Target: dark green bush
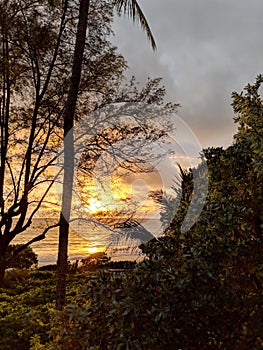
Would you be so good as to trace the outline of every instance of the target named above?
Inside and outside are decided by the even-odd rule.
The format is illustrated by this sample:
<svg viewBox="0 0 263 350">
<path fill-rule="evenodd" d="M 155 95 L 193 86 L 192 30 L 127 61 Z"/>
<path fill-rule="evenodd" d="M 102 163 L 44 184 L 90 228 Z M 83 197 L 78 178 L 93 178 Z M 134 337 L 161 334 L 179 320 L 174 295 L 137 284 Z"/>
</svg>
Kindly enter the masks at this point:
<svg viewBox="0 0 263 350">
<path fill-rule="evenodd" d="M 7 267 L 8 268 L 18 268 L 23 269 L 23 268 L 27 269 L 32 267 L 36 267 L 38 263 L 38 258 L 36 252 L 35 254 L 33 250 L 31 247 L 27 247 L 24 249 L 17 255 L 12 259 L 13 253 L 23 245 L 21 244 L 18 244 L 14 245 L 9 245 L 6 252 L 6 260 L 9 261 Z"/>
<path fill-rule="evenodd" d="M 104 252 L 98 252 L 96 253 L 90 254 L 87 258 L 83 259 L 81 259 L 81 270 L 95 271 L 99 268 L 103 267 L 105 264 L 109 262 L 111 258 Z"/>
<path fill-rule="evenodd" d="M 38 268 L 39 271 L 56 271 L 57 269 L 57 265 L 55 264 L 48 264 L 50 265 L 45 265 Z"/>
<path fill-rule="evenodd" d="M 121 269 L 119 270 L 125 269 L 123 270 L 129 269 L 127 270 L 132 269 L 136 267 L 136 261 L 111 261 L 107 263 L 103 266 L 103 267 L 107 269 Z"/>
</svg>

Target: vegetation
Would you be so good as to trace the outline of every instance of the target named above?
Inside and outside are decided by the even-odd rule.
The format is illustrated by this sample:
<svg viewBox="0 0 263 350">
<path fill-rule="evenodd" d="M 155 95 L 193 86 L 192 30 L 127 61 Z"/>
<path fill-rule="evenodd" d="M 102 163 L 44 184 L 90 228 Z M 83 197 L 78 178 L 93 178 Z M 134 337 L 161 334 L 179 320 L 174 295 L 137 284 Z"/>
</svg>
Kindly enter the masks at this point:
<svg viewBox="0 0 263 350">
<path fill-rule="evenodd" d="M 62 202 L 59 226 L 59 239 L 58 262 L 57 285 L 57 308 L 61 311 L 65 303 L 68 245 L 69 225 L 72 201 L 73 184 L 74 174 L 74 142 L 73 133 L 70 132 L 74 125 L 74 117 L 78 96 L 86 42 L 86 34 L 88 26 L 88 17 L 90 17 L 90 0 L 81 0 L 79 6 L 79 14 L 77 27 L 76 38 L 71 74 L 70 85 L 65 106 L 63 128 L 64 132 L 64 168 L 63 179 Z M 118 1 L 112 3 L 117 9 L 118 14 L 124 13 L 131 17 L 133 21 L 138 20 L 145 32 L 154 50 L 156 45 L 148 23 L 139 5 L 136 0 L 130 1 L 126 0 Z M 65 141 L 66 136 L 68 141 Z"/>
<path fill-rule="evenodd" d="M 105 252 L 98 252 L 96 253 L 90 254 L 89 257 L 86 258 L 81 260 L 82 266 L 80 267 L 84 270 L 96 270 L 96 269 L 101 267 L 108 263 L 110 260 L 110 259 Z"/>
<path fill-rule="evenodd" d="M 57 314 L 55 309 L 56 287 L 56 275 L 55 271 L 46 271 L 42 269 L 27 270 L 13 269 L 6 272 L 6 289 L 0 289 L 0 326 L 1 330 L 0 349 L 11 350 L 28 350 L 30 347 L 31 338 L 39 337 L 39 340 L 43 343 L 49 342 L 50 336 L 50 331 L 55 326 L 54 319 Z M 72 301 L 80 293 L 83 284 L 87 282 L 90 277 L 90 272 L 81 272 L 69 273 L 67 283 L 68 283 L 67 298 Z"/>
<path fill-rule="evenodd" d="M 15 237 L 29 228 L 34 217 L 42 210 L 50 210 L 52 204 L 58 213 L 58 203 L 52 203 L 49 194 L 59 174 L 54 174 L 53 170 L 58 156 L 58 150 L 63 140 L 63 118 L 67 109 L 77 120 L 97 109 L 110 103 L 124 101 L 157 102 L 164 89 L 159 86 L 159 80 L 149 81 L 141 91 L 136 88 L 134 80 L 123 88 L 124 71 L 127 66 L 124 58 L 110 42 L 109 38 L 112 33 L 111 26 L 115 9 L 137 19 L 141 18 L 141 24 L 155 49 L 155 44 L 148 25 L 136 1 L 128 2 L 108 0 L 85 1 L 89 15 L 89 37 L 84 36 L 84 57 L 79 85 L 75 90 L 79 99 L 76 106 L 70 105 L 67 99 L 70 86 L 71 64 L 73 60 L 74 45 L 77 31 L 79 0 L 59 1 L 8 0 L 0 4 L 0 54 L 1 58 L 0 69 L 0 123 L 0 147 L 1 151 L 0 172 L 0 285 L 3 285 L 5 272 L 7 267 L 6 258 L 7 249 Z M 24 249 L 34 242 L 44 239 L 47 231 L 51 228 L 47 226 L 41 232 L 36 232 L 35 237 L 24 245 Z M 67 254 L 62 254 L 64 258 L 59 262 L 64 276 Z M 55 226 L 59 226 L 59 216 L 57 222 Z M 66 234 L 62 237 L 67 241 Z M 75 67 L 80 68 L 79 62 Z M 65 158 L 70 161 L 71 156 Z M 63 251 L 65 253 L 67 242 Z"/>
<path fill-rule="evenodd" d="M 220 148 L 203 150 L 208 162 L 210 186 L 207 202 L 198 222 L 191 230 L 184 234 L 177 228 L 189 205 L 189 196 L 184 195 L 180 205 L 181 216 L 175 218 L 165 237 L 150 242 L 141 247 L 149 258 L 140 264 L 132 271 L 114 274 L 103 271 L 94 276 L 73 304 L 67 307 L 57 329 L 53 330 L 53 340 L 48 346 L 52 349 L 216 349 L 261 349 L 263 345 L 262 330 L 263 323 L 262 312 L 263 299 L 262 295 L 263 279 L 262 248 L 263 208 L 262 197 L 262 150 L 263 130 L 262 126 L 263 106 L 258 90 L 263 80 L 260 75 L 255 84 L 246 88 L 245 94 L 233 93 L 233 106 L 237 115 L 235 120 L 240 126 L 233 145 L 224 150 Z M 185 191 L 191 191 L 191 186 L 185 186 Z M 186 176 L 185 181 L 190 179 Z"/>
<path fill-rule="evenodd" d="M 113 271 L 122 271 L 129 270 L 135 268 L 136 264 L 136 261 L 111 261 L 111 258 L 104 252 L 99 252 L 97 253 L 91 254 L 86 258 L 81 260 L 81 267 L 78 269 L 81 271 L 98 271 L 96 270 L 101 269 L 105 270 L 109 269 Z"/>
<path fill-rule="evenodd" d="M 126 62 L 109 41 L 114 9 L 139 21 L 154 49 L 155 43 L 148 24 L 136 0 L 111 0 L 91 1 L 10 0 L 0 3 L 0 125 L 0 310 L 0 349 L 39 350 L 114 350 L 209 349 L 258 350 L 263 348 L 263 293 L 263 101 L 260 92 L 263 82 L 263 76 L 257 76 L 255 84 L 247 86 L 242 93 L 233 93 L 232 104 L 238 129 L 232 145 L 227 148 L 210 148 L 203 150 L 202 157 L 208 164 L 209 191 L 203 210 L 196 223 L 186 233 L 183 229 L 194 191 L 203 191 L 203 163 L 193 170 L 179 167 L 182 183 L 181 193 L 175 188 L 176 200 L 169 196 L 163 200 L 157 194 L 156 199 L 162 206 L 162 223 L 171 222 L 164 235 L 139 246 L 146 258 L 141 263 L 111 262 L 106 253 L 97 253 L 83 260 L 81 268 L 67 262 L 67 235 L 71 205 L 73 148 L 67 148 L 65 169 L 69 176 L 64 179 L 64 196 L 61 211 L 58 267 L 53 266 L 37 269 L 37 256 L 29 246 L 32 242 L 43 239 L 50 226 L 26 244 L 11 246 L 12 240 L 31 225 L 33 218 L 45 204 L 48 194 L 56 179 L 49 172 L 57 157 L 56 153 L 63 139 L 61 131 L 64 125 L 64 138 L 74 124 L 74 120 L 113 102 L 121 102 L 122 115 L 128 116 L 126 108 L 132 102 L 143 102 L 151 116 L 157 113 L 151 106 L 157 105 L 161 116 L 175 110 L 177 105 L 164 104 L 164 89 L 159 87 L 160 79 L 150 80 L 140 91 L 133 80 L 124 88 L 122 82 Z M 80 170 L 92 172 L 96 161 L 110 144 L 137 136 L 150 142 L 165 135 L 161 127 L 145 128 L 142 118 L 133 128 L 113 126 L 98 134 L 92 130 L 93 135 L 80 163 Z M 178 205 L 177 215 L 170 221 L 174 205 Z M 89 42 L 86 42 L 87 19 L 89 23 Z M 193 178 L 198 181 L 198 188 L 193 186 Z M 100 125 L 108 126 L 104 118 Z M 68 303 L 63 310 L 66 295 Z"/>
<path fill-rule="evenodd" d="M 263 345 L 262 330 L 263 325 L 262 308 L 263 269 L 262 256 L 263 248 L 262 177 L 263 103 L 259 93 L 263 78 L 259 76 L 255 84 L 247 86 L 244 94 L 233 93 L 233 106 L 236 113 L 235 121 L 240 124 L 233 145 L 226 149 L 214 148 L 203 150 L 208 162 L 210 186 L 207 202 L 198 222 L 187 233 L 181 233 L 179 228 L 188 207 L 192 189 L 190 184 L 191 172 L 183 171 L 185 185 L 179 208 L 180 215 L 176 216 L 164 236 L 141 246 L 147 257 L 143 262 L 119 271 L 104 269 L 110 263 L 104 253 L 96 254 L 84 263 L 84 268 L 68 275 L 68 297 L 70 302 L 62 313 L 55 310 L 55 271 L 35 270 L 9 270 L 7 276 L 7 288 L 1 290 L 0 301 L 2 336 L 0 342 L 0 349 L 156 349 L 235 349 L 261 350 Z M 85 270 L 96 260 L 100 269 L 91 273 Z"/>
<path fill-rule="evenodd" d="M 7 254 L 7 268 L 11 268 L 28 269 L 32 267 L 36 267 L 38 263 L 38 259 L 37 255 L 33 250 L 31 247 L 27 247 L 18 253 L 17 253 L 19 249 L 20 249 L 24 246 L 20 244 L 15 244 L 17 245 L 9 245 L 7 249 L 6 256 Z"/>
</svg>

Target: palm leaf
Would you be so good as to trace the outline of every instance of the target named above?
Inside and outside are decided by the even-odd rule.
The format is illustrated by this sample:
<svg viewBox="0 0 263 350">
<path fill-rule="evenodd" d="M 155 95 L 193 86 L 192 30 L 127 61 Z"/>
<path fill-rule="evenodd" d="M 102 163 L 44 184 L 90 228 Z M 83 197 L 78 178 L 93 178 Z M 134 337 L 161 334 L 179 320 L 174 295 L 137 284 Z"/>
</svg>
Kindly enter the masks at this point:
<svg viewBox="0 0 263 350">
<path fill-rule="evenodd" d="M 153 49 L 155 51 L 157 47 L 151 30 L 146 18 L 143 13 L 143 12 L 138 3 L 136 0 L 115 0 L 115 5 L 117 12 L 119 16 L 123 13 L 132 19 L 134 22 L 137 21 L 139 22 L 142 28 L 146 33 L 147 37 L 150 42 Z"/>
</svg>

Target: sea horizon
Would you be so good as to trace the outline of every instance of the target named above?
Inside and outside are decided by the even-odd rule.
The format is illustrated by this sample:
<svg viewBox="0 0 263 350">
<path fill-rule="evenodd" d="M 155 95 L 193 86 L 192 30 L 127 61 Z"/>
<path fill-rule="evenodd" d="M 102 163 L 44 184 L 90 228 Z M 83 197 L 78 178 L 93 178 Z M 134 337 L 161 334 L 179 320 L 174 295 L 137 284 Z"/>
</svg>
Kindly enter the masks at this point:
<svg viewBox="0 0 263 350">
<path fill-rule="evenodd" d="M 140 244 L 135 240 L 119 239 L 117 244 L 111 240 L 112 232 L 105 230 L 103 231 L 101 227 L 97 227 L 93 225 L 80 227 L 82 226 L 74 227 L 70 226 L 68 250 L 68 260 L 73 262 L 79 260 L 87 258 L 90 254 L 101 251 L 105 251 L 108 256 L 114 261 L 125 260 L 136 260 L 142 258 L 142 254 L 139 248 L 135 248 Z M 57 263 L 58 248 L 59 228 L 56 227 L 49 230 L 46 234 L 46 238 L 30 245 L 33 250 L 38 256 L 38 267 Z M 31 226 L 24 232 L 18 235 L 10 244 L 25 244 L 35 237 L 41 234 L 47 225 L 53 225 L 57 220 L 57 218 L 47 218 L 39 217 L 33 219 Z M 148 226 L 156 227 L 156 223 L 157 219 L 152 219 L 152 221 Z"/>
</svg>

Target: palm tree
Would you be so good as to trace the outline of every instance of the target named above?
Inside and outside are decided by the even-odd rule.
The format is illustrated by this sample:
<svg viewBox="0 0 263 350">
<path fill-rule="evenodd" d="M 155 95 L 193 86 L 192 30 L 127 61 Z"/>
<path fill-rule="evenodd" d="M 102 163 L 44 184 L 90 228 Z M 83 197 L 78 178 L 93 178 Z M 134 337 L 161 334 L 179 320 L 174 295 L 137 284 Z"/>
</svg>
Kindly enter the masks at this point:
<svg viewBox="0 0 263 350">
<path fill-rule="evenodd" d="M 78 23 L 71 76 L 70 86 L 65 107 L 64 116 L 64 172 L 62 196 L 62 206 L 60 215 L 59 230 L 59 248 L 58 246 L 57 276 L 56 291 L 57 289 L 56 306 L 61 311 L 65 303 L 66 283 L 67 268 L 68 244 L 69 225 L 71 206 L 74 169 L 74 147 L 72 130 L 74 123 L 74 116 L 81 75 L 81 71 L 86 37 L 88 12 L 89 10 L 90 0 L 80 0 Z"/>
<path fill-rule="evenodd" d="M 128 16 L 128 17 L 132 18 L 133 22 L 134 22 L 138 21 L 142 28 L 146 33 L 146 35 L 148 39 L 149 40 L 153 50 L 156 50 L 156 44 L 151 30 L 147 20 L 143 13 L 142 9 L 141 8 L 136 0 L 115 0 L 115 7 L 119 16 L 123 14 Z"/>
<path fill-rule="evenodd" d="M 69 224 L 71 207 L 74 170 L 74 151 L 73 134 L 69 131 L 73 128 L 74 122 L 74 116 L 81 74 L 87 27 L 87 22 L 90 4 L 90 0 L 80 0 L 78 23 L 71 76 L 71 82 L 65 107 L 64 118 L 64 140 L 66 135 L 68 136 L 64 142 L 64 171 L 61 214 L 60 213 L 59 239 L 57 281 L 56 287 L 57 293 L 56 306 L 61 311 L 65 303 L 67 266 L 68 250 L 68 244 Z M 135 0 L 115 0 L 114 5 L 119 15 L 124 14 L 131 18 L 134 22 L 138 21 L 145 32 L 154 51 L 156 47 L 155 41 L 148 23 L 137 1 Z"/>
</svg>

